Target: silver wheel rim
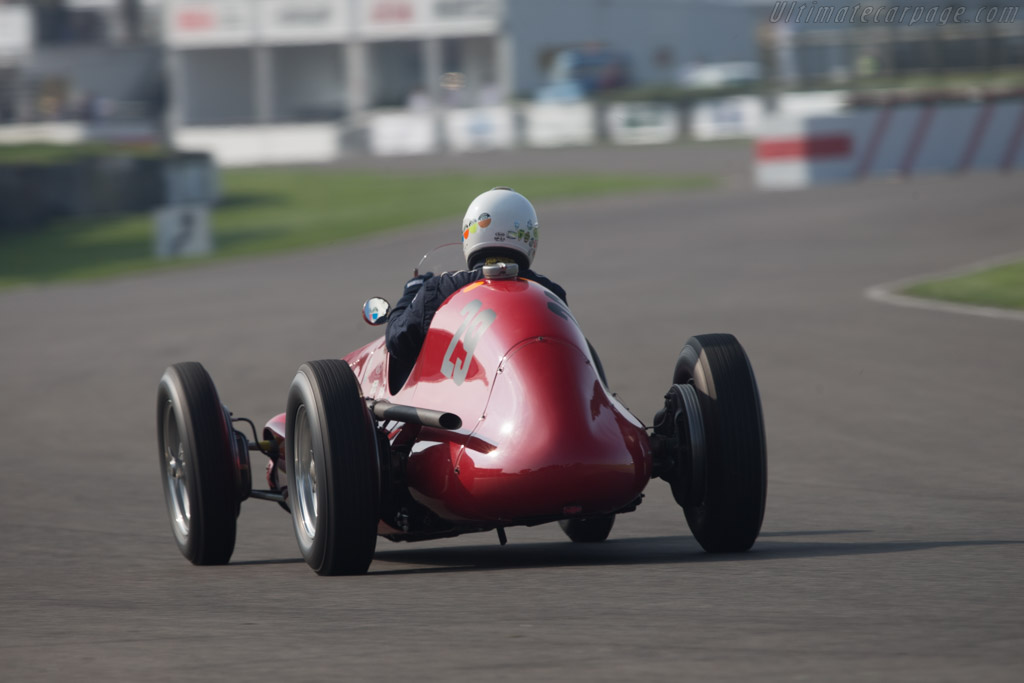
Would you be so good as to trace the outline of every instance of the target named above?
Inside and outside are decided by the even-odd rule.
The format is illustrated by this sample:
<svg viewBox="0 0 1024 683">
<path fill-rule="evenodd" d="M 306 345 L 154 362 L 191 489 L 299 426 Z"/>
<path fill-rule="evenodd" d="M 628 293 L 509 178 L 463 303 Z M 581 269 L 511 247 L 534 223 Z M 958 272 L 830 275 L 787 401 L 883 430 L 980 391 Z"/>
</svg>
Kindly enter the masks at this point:
<svg viewBox="0 0 1024 683">
<path fill-rule="evenodd" d="M 312 432 L 307 411 L 305 405 L 300 405 L 297 411 L 295 421 L 295 437 L 292 466 L 295 471 L 297 527 L 306 545 L 310 544 L 315 539 L 318 515 L 317 472 L 312 440 Z"/>
<path fill-rule="evenodd" d="M 163 428 L 165 488 L 169 512 L 174 533 L 183 544 L 187 540 L 190 530 L 190 506 L 187 483 L 187 461 L 185 457 L 185 445 L 181 437 L 172 401 L 168 400 L 164 411 Z"/>
</svg>

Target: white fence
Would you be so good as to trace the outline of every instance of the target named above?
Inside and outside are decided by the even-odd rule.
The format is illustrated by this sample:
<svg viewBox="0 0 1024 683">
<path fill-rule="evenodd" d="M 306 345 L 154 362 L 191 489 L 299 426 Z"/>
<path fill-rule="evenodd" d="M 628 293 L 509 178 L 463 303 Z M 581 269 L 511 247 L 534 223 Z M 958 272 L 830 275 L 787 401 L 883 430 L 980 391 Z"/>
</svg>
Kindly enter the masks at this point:
<svg viewBox="0 0 1024 683">
<path fill-rule="evenodd" d="M 667 103 L 639 102 L 617 102 L 609 105 L 605 111 L 605 125 L 609 140 L 615 144 L 630 145 L 653 145 L 670 143 L 678 139 L 681 131 L 680 115 L 677 108 Z"/>
<path fill-rule="evenodd" d="M 697 140 L 749 137 L 754 139 L 754 173 L 757 186 L 774 189 L 802 187 L 878 175 L 1020 168 L 1024 163 L 1024 98 L 997 100 L 901 103 L 845 109 L 843 92 L 817 92 L 780 95 L 770 115 L 761 98 L 741 96 L 699 103 L 690 111 L 689 132 Z M 365 151 L 376 156 L 410 156 L 442 152 L 467 153 L 514 148 L 520 145 L 542 148 L 591 145 L 604 138 L 616 145 L 668 144 L 678 140 L 684 127 L 681 112 L 670 104 L 644 102 L 610 103 L 602 107 L 588 102 L 568 104 L 535 104 L 415 112 L 405 110 L 375 112 L 355 136 L 336 123 L 285 124 L 180 128 L 173 133 L 174 144 L 183 151 L 208 152 L 225 167 L 305 163 L 328 163 L 358 152 L 358 140 L 365 139 Z M 157 138 L 153 125 L 54 123 L 0 126 L 0 145 L 33 142 L 67 144 L 96 139 L 133 141 Z M 350 149 L 343 147 L 342 140 L 354 140 Z"/>
<path fill-rule="evenodd" d="M 541 148 L 573 146 L 589 146 L 597 140 L 597 115 L 595 105 L 586 102 L 567 104 L 555 104 L 541 103 L 524 105 L 522 112 L 524 119 L 524 137 L 527 146 Z"/>
<path fill-rule="evenodd" d="M 91 141 L 129 142 L 149 142 L 156 139 L 159 132 L 153 124 L 146 122 L 100 122 L 90 123 L 74 121 L 55 121 L 51 122 L 8 124 L 0 125 L 0 145 L 31 144 L 48 144 L 61 145 L 76 144 Z"/>
<path fill-rule="evenodd" d="M 444 114 L 445 138 L 448 149 L 457 153 L 513 148 L 517 142 L 517 134 L 515 114 L 513 108 L 502 106 L 450 110 Z"/>
<path fill-rule="evenodd" d="M 780 94 L 776 100 L 774 109 L 770 109 L 764 98 L 752 95 L 741 95 L 705 100 L 697 103 L 692 110 L 690 120 L 690 134 L 693 139 L 703 141 L 757 137 L 766 119 L 779 115 L 802 118 L 807 116 L 837 113 L 845 106 L 846 93 L 842 91 L 812 91 Z"/>
<path fill-rule="evenodd" d="M 433 153 L 439 149 L 438 123 L 433 115 L 425 113 L 403 112 L 377 113 L 372 119 L 368 128 L 370 152 L 375 156 L 408 156 Z"/>
<path fill-rule="evenodd" d="M 299 125 L 269 125 L 188 127 L 177 130 L 174 135 L 174 143 L 180 151 L 209 152 L 219 165 L 227 167 L 303 163 L 321 163 L 335 161 L 342 153 L 339 128 L 332 124 L 303 124 Z"/>
</svg>

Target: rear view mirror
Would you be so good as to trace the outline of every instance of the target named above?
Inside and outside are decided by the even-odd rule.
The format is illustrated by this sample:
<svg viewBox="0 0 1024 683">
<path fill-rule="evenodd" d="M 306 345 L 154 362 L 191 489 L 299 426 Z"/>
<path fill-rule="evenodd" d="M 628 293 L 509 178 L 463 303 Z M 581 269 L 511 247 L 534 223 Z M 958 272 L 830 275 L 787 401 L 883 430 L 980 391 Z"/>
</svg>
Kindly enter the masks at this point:
<svg viewBox="0 0 1024 683">
<path fill-rule="evenodd" d="M 384 324 L 387 320 L 390 309 L 390 303 L 385 299 L 378 297 L 372 297 L 365 302 L 363 306 L 363 318 L 369 324 L 374 326 Z"/>
</svg>

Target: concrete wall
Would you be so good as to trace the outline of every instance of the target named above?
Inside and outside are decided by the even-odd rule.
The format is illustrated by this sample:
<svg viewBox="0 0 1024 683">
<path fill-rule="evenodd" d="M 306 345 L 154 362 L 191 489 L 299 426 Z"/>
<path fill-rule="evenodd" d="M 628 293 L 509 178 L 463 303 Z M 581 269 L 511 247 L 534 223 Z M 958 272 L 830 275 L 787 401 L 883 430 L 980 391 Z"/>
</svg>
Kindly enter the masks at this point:
<svg viewBox="0 0 1024 683">
<path fill-rule="evenodd" d="M 36 229 L 50 221 L 68 216 L 108 215 L 144 211 L 170 202 L 173 189 L 168 180 L 169 167 L 186 161 L 191 167 L 200 167 L 203 180 L 212 185 L 198 189 L 212 193 L 215 176 L 208 157 L 136 158 L 122 155 L 87 157 L 57 164 L 0 164 L 0 233 Z"/>
</svg>

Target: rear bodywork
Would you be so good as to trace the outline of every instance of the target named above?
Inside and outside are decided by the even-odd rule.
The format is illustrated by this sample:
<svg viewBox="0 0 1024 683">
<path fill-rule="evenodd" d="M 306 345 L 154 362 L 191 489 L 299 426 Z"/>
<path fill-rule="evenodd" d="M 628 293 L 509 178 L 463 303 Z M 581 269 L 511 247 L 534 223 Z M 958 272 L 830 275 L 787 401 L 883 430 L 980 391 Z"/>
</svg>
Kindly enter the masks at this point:
<svg viewBox="0 0 1024 683">
<path fill-rule="evenodd" d="M 456 292 L 437 310 L 418 358 L 407 379 L 389 376 L 392 366 L 382 337 L 346 356 L 361 385 L 364 397 L 457 414 L 463 425 L 455 431 L 404 423 L 388 424 L 385 468 L 393 490 L 384 492 L 380 533 L 396 540 L 411 540 L 484 529 L 614 513 L 633 508 L 651 477 L 651 447 L 645 427 L 611 393 L 600 378 L 586 339 L 566 305 L 543 286 L 520 278 L 477 281 Z M 284 415 L 270 420 L 264 434 L 280 441 L 284 438 Z M 268 472 L 272 488 L 281 487 L 281 459 Z"/>
</svg>

